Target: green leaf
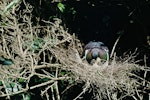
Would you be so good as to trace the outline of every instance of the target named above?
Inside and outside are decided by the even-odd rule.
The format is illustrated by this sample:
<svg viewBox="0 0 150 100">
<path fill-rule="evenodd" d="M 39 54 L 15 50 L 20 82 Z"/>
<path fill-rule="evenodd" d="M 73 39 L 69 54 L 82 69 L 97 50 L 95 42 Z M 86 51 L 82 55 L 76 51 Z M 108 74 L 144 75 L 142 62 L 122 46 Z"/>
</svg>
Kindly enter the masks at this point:
<svg viewBox="0 0 150 100">
<path fill-rule="evenodd" d="M 72 79 L 70 79 L 68 80 L 69 84 L 75 83 L 74 82 L 74 80 Z"/>
<path fill-rule="evenodd" d="M 10 59 L 6 59 L 3 63 L 3 65 L 12 65 L 13 63 L 14 62 Z"/>
<path fill-rule="evenodd" d="M 23 94 L 22 92 L 22 95 L 24 95 L 22 100 L 31 100 L 31 95 L 29 94 Z"/>
<path fill-rule="evenodd" d="M 14 62 L 10 59 L 4 58 L 5 57 L 0 57 L 0 64 L 5 65 L 12 65 L 13 63 Z"/>
<path fill-rule="evenodd" d="M 25 82 L 25 79 L 19 78 L 18 82 L 21 83 L 21 82 Z"/>
<path fill-rule="evenodd" d="M 73 15 L 76 14 L 76 10 L 72 7 L 71 9 L 70 7 L 70 10 Z"/>
<path fill-rule="evenodd" d="M 65 5 L 61 3 L 58 3 L 57 6 L 62 13 L 66 12 L 65 11 Z"/>
<path fill-rule="evenodd" d="M 61 74 L 62 76 L 66 74 L 66 72 L 61 72 Z"/>
<path fill-rule="evenodd" d="M 41 48 L 42 50 L 42 48 L 46 42 L 45 43 L 44 39 L 40 38 L 36 38 L 34 41 L 34 45 L 33 43 L 32 48 L 35 52 L 36 54 Z"/>
<path fill-rule="evenodd" d="M 3 84 L 1 80 L 0 82 L 0 86 Z"/>
</svg>

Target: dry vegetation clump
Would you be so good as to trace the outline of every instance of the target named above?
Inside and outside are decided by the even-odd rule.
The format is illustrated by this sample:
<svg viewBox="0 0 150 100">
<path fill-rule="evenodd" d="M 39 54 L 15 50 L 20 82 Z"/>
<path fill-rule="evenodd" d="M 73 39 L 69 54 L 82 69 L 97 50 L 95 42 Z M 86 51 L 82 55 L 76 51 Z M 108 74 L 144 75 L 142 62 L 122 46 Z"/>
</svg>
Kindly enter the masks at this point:
<svg viewBox="0 0 150 100">
<path fill-rule="evenodd" d="M 85 84 L 83 87 L 83 92 L 82 92 L 74 99 L 76 100 L 77 99 L 87 91 L 89 91 L 93 90 L 93 94 L 97 100 L 107 99 L 112 100 L 125 99 L 123 98 L 130 97 L 136 99 L 135 94 L 138 94 L 139 98 L 142 100 L 143 98 L 139 93 L 139 91 L 141 92 L 138 88 L 145 85 L 145 81 L 146 83 L 148 82 L 147 87 L 149 87 L 149 82 L 145 80 L 145 79 L 135 74 L 134 72 L 140 73 L 141 69 L 143 72 L 144 70 L 145 76 L 147 72 L 147 67 L 140 66 L 134 63 L 134 57 L 133 55 L 123 58 L 125 59 L 116 60 L 116 58 L 114 57 L 108 66 L 105 66 L 91 65 L 86 62 L 83 62 L 81 58 L 80 59 L 79 54 L 76 49 L 71 46 L 70 49 L 66 50 L 67 49 L 61 50 L 55 49 L 55 54 L 58 59 L 64 64 L 65 64 L 66 70 L 71 70 L 76 77 L 76 80 L 85 82 Z M 142 80 L 142 82 L 140 81 L 139 83 L 139 80 Z"/>
<path fill-rule="evenodd" d="M 77 99 L 83 95 L 87 91 L 94 90 L 93 95 L 99 100 L 104 99 L 115 100 L 119 98 L 121 99 L 127 96 L 134 97 L 132 98 L 136 99 L 135 94 L 137 94 L 137 97 L 142 99 L 142 96 L 139 91 L 139 86 L 145 86 L 146 83 L 149 88 L 149 82 L 131 72 L 142 70 L 146 73 L 148 71 L 147 67 L 138 66 L 132 62 L 129 62 L 130 58 L 119 61 L 115 60 L 115 56 L 108 66 L 100 66 L 90 65 L 82 60 L 80 57 L 82 51 L 82 47 L 80 42 L 74 35 L 70 35 L 61 25 L 61 20 L 57 19 L 53 22 L 46 21 L 42 20 L 45 25 L 42 26 L 38 24 L 34 25 L 32 21 L 32 6 L 24 2 L 26 8 L 22 10 L 19 10 L 20 6 L 13 6 L 11 10 L 4 13 L 6 14 L 1 14 L 2 18 L 0 25 L 0 61 L 2 58 L 4 63 L 0 65 L 0 97 L 7 97 L 9 100 L 11 95 L 27 92 L 30 88 L 30 90 L 42 87 L 45 89 L 41 91 L 41 96 L 45 96 L 47 99 L 51 97 L 54 99 L 60 100 L 60 92 L 58 86 L 58 81 L 66 81 L 70 79 L 74 81 L 81 82 L 85 82 L 85 86 L 83 86 L 83 91 L 74 99 Z M 33 85 L 29 85 L 33 76 L 36 76 L 40 79 L 46 78 L 47 80 L 39 84 Z M 1 1 L 0 0 L 1 5 L 0 8 L 0 12 L 2 12 L 7 4 Z M 48 95 L 48 90 L 52 91 L 52 96 Z M 66 73 L 64 75 L 60 72 L 65 69 Z M 19 82 L 24 82 L 25 84 L 23 87 Z M 67 72 L 71 73 L 73 74 L 68 74 Z"/>
</svg>

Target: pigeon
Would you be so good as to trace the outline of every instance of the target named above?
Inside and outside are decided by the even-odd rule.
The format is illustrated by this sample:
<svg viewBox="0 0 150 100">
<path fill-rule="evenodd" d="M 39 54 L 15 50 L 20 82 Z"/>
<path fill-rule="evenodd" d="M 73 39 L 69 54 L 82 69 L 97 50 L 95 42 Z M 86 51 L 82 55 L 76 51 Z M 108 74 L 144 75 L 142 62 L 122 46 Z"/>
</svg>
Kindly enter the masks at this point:
<svg viewBox="0 0 150 100">
<path fill-rule="evenodd" d="M 109 56 L 109 50 L 107 46 L 104 46 L 106 45 L 102 42 L 94 42 L 92 41 L 90 42 L 89 43 L 85 45 L 83 53 L 83 59 L 87 59 L 86 60 L 89 64 L 93 64 L 93 59 L 95 62 L 98 58 L 99 59 L 97 63 L 107 63 L 108 66 Z"/>
</svg>

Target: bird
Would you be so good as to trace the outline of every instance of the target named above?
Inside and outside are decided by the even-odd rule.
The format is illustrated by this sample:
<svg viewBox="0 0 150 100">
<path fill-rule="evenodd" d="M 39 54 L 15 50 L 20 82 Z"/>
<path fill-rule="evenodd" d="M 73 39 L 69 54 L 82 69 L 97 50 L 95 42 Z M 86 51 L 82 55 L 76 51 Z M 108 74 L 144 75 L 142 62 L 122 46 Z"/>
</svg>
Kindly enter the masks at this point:
<svg viewBox="0 0 150 100">
<path fill-rule="evenodd" d="M 109 50 L 107 46 L 102 42 L 96 41 L 98 42 L 92 41 L 89 42 L 89 43 L 85 45 L 83 52 L 82 56 L 83 54 L 83 59 L 87 59 L 85 60 L 90 64 L 91 64 L 98 63 L 96 64 L 101 63 L 107 65 L 108 65 L 109 57 Z"/>
</svg>

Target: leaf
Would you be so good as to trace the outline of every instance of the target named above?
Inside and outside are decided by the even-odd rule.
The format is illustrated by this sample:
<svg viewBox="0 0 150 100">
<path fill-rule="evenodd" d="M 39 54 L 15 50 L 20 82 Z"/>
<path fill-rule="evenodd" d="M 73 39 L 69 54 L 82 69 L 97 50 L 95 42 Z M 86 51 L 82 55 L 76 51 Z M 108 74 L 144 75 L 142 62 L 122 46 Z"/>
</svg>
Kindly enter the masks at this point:
<svg viewBox="0 0 150 100">
<path fill-rule="evenodd" d="M 4 58 L 5 57 L 0 57 L 0 64 L 5 65 L 12 65 L 13 63 L 14 62 L 10 59 Z"/>
<path fill-rule="evenodd" d="M 24 95 L 22 100 L 31 100 L 31 95 L 29 94 L 21 94 Z"/>
<path fill-rule="evenodd" d="M 34 45 L 33 43 L 32 48 L 35 52 L 36 54 L 41 48 L 42 50 L 43 45 L 44 47 L 45 41 L 41 38 L 36 38 L 34 41 Z"/>
<path fill-rule="evenodd" d="M 0 82 L 0 86 L 3 84 L 1 80 Z"/>
<path fill-rule="evenodd" d="M 57 6 L 62 13 L 66 12 L 65 11 L 65 5 L 61 3 L 58 3 Z"/>
<path fill-rule="evenodd" d="M 71 9 L 70 7 L 70 10 L 73 15 L 76 14 L 76 10 L 72 7 Z"/>
<path fill-rule="evenodd" d="M 21 83 L 21 82 L 25 82 L 25 79 L 19 78 L 18 82 Z"/>
<path fill-rule="evenodd" d="M 3 65 L 12 65 L 13 63 L 14 62 L 10 59 L 6 59 L 3 63 Z"/>
<path fill-rule="evenodd" d="M 73 84 L 75 81 L 74 80 L 70 78 L 69 81 L 68 79 L 69 84 Z"/>
<path fill-rule="evenodd" d="M 6 6 L 3 12 L 3 15 L 5 13 L 15 5 L 18 3 L 19 3 L 20 0 L 13 0 L 10 4 Z"/>
</svg>

